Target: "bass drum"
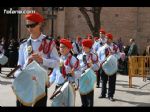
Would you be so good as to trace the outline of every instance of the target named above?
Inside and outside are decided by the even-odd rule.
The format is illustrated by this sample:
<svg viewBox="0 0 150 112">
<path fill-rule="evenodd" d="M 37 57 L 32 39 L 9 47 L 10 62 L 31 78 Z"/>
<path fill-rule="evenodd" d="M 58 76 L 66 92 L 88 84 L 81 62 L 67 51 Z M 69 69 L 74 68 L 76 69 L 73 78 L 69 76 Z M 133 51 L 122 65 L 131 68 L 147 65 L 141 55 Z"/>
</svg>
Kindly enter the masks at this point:
<svg viewBox="0 0 150 112">
<path fill-rule="evenodd" d="M 23 105 L 28 106 L 34 106 L 34 104 L 46 95 L 45 91 L 45 87 L 48 82 L 48 78 L 47 71 L 43 68 L 35 61 L 34 61 L 28 65 L 27 66 L 26 68 L 22 70 L 22 72 L 18 75 L 20 76 L 16 77 L 12 84 L 12 87 L 13 91 L 17 98 Z M 36 80 L 32 80 L 33 75 L 35 78 L 36 76 Z"/>
<path fill-rule="evenodd" d="M 52 102 L 51 106 L 54 107 L 74 107 L 75 105 L 75 91 L 73 85 L 67 81 L 67 82 L 64 83 L 63 86 L 62 86 L 55 91 L 57 93 L 58 90 L 58 94 L 56 94 L 54 98 L 50 99 L 52 100 Z"/>
<path fill-rule="evenodd" d="M 94 89 L 94 85 L 96 81 L 96 75 L 94 71 L 90 68 L 88 68 L 88 70 L 87 68 L 83 74 L 82 74 L 80 79 L 79 80 L 79 90 L 80 94 L 85 95 L 92 91 Z"/>
<path fill-rule="evenodd" d="M 102 67 L 102 68 L 106 75 L 111 76 L 115 74 L 118 70 L 118 60 L 114 55 L 110 55 L 103 64 Z"/>
<path fill-rule="evenodd" d="M 0 63 L 1 65 L 5 65 L 8 61 L 8 59 L 4 54 L 0 54 Z"/>
</svg>

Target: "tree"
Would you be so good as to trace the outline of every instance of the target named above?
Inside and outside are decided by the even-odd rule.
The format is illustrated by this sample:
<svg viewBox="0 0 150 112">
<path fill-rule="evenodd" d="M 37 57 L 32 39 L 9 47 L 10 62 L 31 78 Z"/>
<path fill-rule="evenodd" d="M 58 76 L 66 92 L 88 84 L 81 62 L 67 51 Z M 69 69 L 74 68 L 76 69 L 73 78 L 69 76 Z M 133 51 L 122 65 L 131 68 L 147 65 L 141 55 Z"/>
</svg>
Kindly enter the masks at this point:
<svg viewBox="0 0 150 112">
<path fill-rule="evenodd" d="M 91 7 L 87 8 L 83 7 L 79 7 L 79 9 L 82 14 L 87 22 L 88 25 L 90 29 L 93 36 L 98 37 L 99 37 L 99 30 L 101 25 L 100 22 L 100 15 L 102 8 L 103 7 Z M 88 12 L 92 13 L 93 17 L 92 15 L 94 22 L 93 20 L 93 25 L 92 22 L 88 13 Z"/>
</svg>

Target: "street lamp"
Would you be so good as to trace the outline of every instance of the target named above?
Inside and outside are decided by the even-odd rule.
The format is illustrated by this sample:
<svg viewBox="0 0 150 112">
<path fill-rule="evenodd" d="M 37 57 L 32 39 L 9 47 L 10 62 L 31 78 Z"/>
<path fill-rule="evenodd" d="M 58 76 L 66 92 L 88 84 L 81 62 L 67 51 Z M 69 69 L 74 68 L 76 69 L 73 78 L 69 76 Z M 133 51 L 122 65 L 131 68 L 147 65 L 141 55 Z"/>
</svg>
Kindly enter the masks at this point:
<svg viewBox="0 0 150 112">
<path fill-rule="evenodd" d="M 64 9 L 64 7 L 43 7 L 42 9 L 43 11 L 46 15 L 46 19 L 51 19 L 51 36 L 54 37 L 54 19 L 58 18 L 56 17 L 58 16 L 54 13 L 57 13 L 59 11 L 63 11 Z"/>
</svg>

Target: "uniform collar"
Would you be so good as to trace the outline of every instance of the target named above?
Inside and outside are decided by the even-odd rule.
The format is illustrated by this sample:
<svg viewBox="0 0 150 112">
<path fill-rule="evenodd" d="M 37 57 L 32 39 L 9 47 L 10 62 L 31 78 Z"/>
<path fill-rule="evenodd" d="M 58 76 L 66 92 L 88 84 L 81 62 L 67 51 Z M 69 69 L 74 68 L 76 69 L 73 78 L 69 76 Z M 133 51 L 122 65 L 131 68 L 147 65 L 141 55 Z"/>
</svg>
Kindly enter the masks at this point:
<svg viewBox="0 0 150 112">
<path fill-rule="evenodd" d="M 31 36 L 31 34 L 28 40 L 29 41 L 30 40 L 35 42 L 40 41 L 40 43 L 43 39 L 44 37 L 45 39 L 45 35 L 41 33 L 39 37 L 36 39 L 32 39 Z"/>
<path fill-rule="evenodd" d="M 62 59 L 65 59 L 63 60 L 67 59 L 67 57 L 71 55 L 71 53 L 68 53 L 68 54 L 64 56 L 62 54 Z"/>
<path fill-rule="evenodd" d="M 83 52 L 83 55 L 88 55 L 92 52 L 92 48 L 89 53 L 87 53 Z"/>
</svg>

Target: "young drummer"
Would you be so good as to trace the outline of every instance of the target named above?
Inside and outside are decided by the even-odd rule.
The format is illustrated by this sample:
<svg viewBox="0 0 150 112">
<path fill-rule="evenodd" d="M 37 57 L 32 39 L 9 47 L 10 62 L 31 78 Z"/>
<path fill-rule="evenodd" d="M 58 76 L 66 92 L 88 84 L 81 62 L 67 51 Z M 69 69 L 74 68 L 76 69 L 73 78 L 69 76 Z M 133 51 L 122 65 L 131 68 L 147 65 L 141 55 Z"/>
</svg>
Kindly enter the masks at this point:
<svg viewBox="0 0 150 112">
<path fill-rule="evenodd" d="M 86 69 L 91 68 L 95 71 L 97 71 L 99 68 L 98 60 L 98 56 L 93 52 L 92 47 L 93 43 L 91 39 L 83 39 L 82 44 L 83 53 L 77 56 L 78 60 L 79 58 L 81 70 L 82 72 L 83 73 Z M 86 105 L 86 107 L 88 106 L 93 107 L 94 93 L 94 88 L 93 91 L 92 91 L 89 93 L 85 95 L 81 95 L 80 93 L 82 104 L 82 106 L 85 107 Z M 80 84 L 79 85 L 80 87 Z"/>
<path fill-rule="evenodd" d="M 118 46 L 113 43 L 113 37 L 111 33 L 107 33 L 106 36 L 107 41 L 103 47 L 102 49 L 98 49 L 98 55 L 100 63 L 100 69 L 102 70 L 101 77 L 102 81 L 102 85 L 101 96 L 100 94 L 99 98 L 106 98 L 107 88 L 106 89 L 107 81 L 109 82 L 108 86 L 109 84 L 108 91 L 108 97 L 110 101 L 115 101 L 113 97 L 114 97 L 115 92 L 116 78 L 116 73 L 115 73 L 111 76 L 108 77 L 107 73 L 106 75 L 105 73 L 102 69 L 102 65 L 105 60 L 108 57 L 106 56 L 112 55 L 116 55 L 114 56 L 120 57 L 119 51 L 120 53 Z"/>
<path fill-rule="evenodd" d="M 79 63 L 78 59 L 73 56 L 70 52 L 71 48 L 72 50 L 72 45 L 70 41 L 66 39 L 61 39 L 60 42 L 60 54 L 61 52 L 60 61 L 60 66 L 59 68 L 55 68 L 51 75 L 50 76 L 50 84 L 54 83 L 55 82 L 56 86 L 55 90 L 56 89 L 61 86 L 62 86 L 65 81 L 68 80 L 69 80 L 70 83 L 75 83 L 80 76 L 81 75 L 81 71 L 79 69 Z"/>
</svg>

